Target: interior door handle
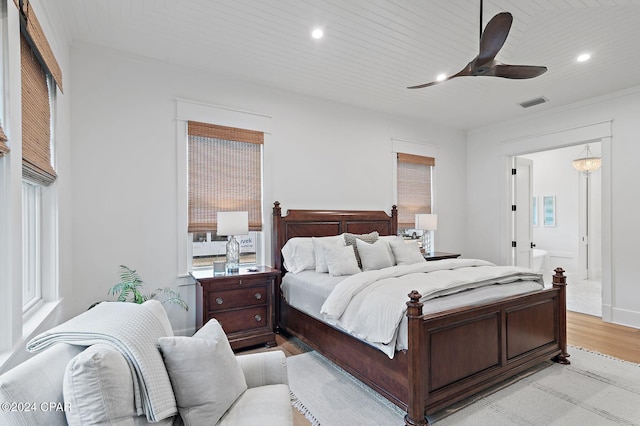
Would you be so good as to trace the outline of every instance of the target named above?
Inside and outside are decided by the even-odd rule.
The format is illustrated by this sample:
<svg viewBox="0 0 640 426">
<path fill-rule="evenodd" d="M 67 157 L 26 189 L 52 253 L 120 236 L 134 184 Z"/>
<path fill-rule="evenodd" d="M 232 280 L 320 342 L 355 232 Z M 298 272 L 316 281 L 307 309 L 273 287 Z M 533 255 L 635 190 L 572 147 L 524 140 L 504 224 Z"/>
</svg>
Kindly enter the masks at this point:
<svg viewBox="0 0 640 426">
<path fill-rule="evenodd" d="M 532 242 L 530 244 L 530 248 L 535 248 L 536 246 L 536 244 Z"/>
</svg>

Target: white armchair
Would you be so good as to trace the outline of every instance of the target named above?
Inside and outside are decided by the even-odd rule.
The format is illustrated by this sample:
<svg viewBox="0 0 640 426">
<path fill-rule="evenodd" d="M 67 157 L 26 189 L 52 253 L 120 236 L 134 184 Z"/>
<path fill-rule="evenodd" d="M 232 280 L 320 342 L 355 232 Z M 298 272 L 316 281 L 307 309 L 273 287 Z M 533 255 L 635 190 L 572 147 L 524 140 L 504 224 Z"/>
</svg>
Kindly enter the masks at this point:
<svg viewBox="0 0 640 426">
<path fill-rule="evenodd" d="M 134 402 L 134 381 L 123 354 L 108 344 L 95 344 L 87 348 L 60 343 L 54 345 L 0 376 L 0 401 L 4 404 L 0 414 L 0 425 L 131 424 L 151 424 L 158 425 L 215 423 L 222 425 L 269 425 L 280 426 L 293 425 L 292 409 L 285 357 L 283 351 L 276 351 L 234 356 L 224 333 L 216 321 L 212 320 L 199 330 L 193 338 L 173 336 L 161 337 L 158 341 L 180 414 L 174 417 L 169 416 L 156 423 L 148 423 L 146 416 L 137 414 Z M 25 408 L 26 402 L 36 404 Z"/>
<path fill-rule="evenodd" d="M 293 425 L 292 410 L 285 355 L 282 350 L 244 355 L 238 355 L 236 358 L 243 371 L 248 388 L 235 402 L 218 423 L 225 426 L 238 425 Z"/>
</svg>

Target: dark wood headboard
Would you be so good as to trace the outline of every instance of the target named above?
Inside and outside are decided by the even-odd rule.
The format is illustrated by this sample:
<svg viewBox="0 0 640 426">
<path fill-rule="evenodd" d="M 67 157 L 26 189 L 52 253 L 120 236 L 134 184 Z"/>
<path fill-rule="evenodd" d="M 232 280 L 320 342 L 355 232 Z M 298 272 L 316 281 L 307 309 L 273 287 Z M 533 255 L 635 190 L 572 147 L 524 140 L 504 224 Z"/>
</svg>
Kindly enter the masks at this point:
<svg viewBox="0 0 640 426">
<path fill-rule="evenodd" d="M 272 249 L 272 254 L 275 268 L 285 273 L 282 263 L 281 249 L 290 238 L 299 237 L 319 237 L 337 235 L 347 232 L 355 234 L 364 234 L 376 231 L 381 235 L 397 235 L 397 209 L 395 205 L 391 208 L 391 216 L 384 211 L 366 210 L 288 210 L 286 216 L 282 216 L 280 203 L 276 201 L 273 208 Z"/>
</svg>

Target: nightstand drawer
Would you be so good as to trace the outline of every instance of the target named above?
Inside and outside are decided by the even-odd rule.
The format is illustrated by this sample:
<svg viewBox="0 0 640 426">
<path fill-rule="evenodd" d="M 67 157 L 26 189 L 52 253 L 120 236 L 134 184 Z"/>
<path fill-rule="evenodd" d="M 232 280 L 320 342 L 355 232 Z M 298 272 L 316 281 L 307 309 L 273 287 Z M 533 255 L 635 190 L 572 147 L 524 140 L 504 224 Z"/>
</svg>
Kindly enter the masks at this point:
<svg viewBox="0 0 640 426">
<path fill-rule="evenodd" d="M 252 329 L 261 328 L 270 326 L 267 310 L 267 306 L 263 307 L 259 307 L 243 309 L 239 310 L 215 313 L 212 317 L 218 320 L 221 324 L 225 332 L 228 334 L 240 331 L 244 331 Z"/>
<path fill-rule="evenodd" d="M 235 308 L 264 305 L 268 302 L 267 286 L 262 286 L 260 287 L 240 288 L 231 290 L 217 291 L 211 291 L 207 292 L 208 303 L 209 311 L 213 312 Z"/>
</svg>

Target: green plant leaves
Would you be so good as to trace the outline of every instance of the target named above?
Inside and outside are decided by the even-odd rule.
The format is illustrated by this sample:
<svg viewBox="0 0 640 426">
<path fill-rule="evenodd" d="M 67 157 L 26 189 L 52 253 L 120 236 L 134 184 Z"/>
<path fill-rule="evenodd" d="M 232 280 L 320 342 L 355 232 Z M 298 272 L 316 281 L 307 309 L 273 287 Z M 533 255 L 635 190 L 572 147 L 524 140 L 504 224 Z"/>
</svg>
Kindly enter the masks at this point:
<svg viewBox="0 0 640 426">
<path fill-rule="evenodd" d="M 141 293 L 141 288 L 143 285 L 143 281 L 137 272 L 124 265 L 120 265 L 118 275 L 120 281 L 109 290 L 109 294 L 117 297 L 117 301 L 122 302 L 129 302 L 141 304 L 148 300 L 155 299 L 160 295 L 164 296 L 160 303 L 169 303 L 176 304 L 181 307 L 186 311 L 189 309 L 187 304 L 176 290 L 170 287 L 159 288 L 146 295 Z"/>
</svg>

